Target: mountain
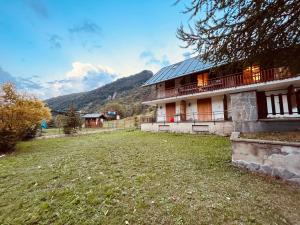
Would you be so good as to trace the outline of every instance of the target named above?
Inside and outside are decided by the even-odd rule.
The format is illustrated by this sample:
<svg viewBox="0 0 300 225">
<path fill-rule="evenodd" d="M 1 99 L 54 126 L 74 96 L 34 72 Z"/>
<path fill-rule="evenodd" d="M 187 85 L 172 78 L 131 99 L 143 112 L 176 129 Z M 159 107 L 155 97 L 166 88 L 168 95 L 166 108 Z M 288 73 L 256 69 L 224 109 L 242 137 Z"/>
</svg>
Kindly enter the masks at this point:
<svg viewBox="0 0 300 225">
<path fill-rule="evenodd" d="M 60 96 L 53 98 L 45 100 L 48 106 L 54 111 L 66 111 L 71 104 L 76 110 L 80 110 L 86 113 L 100 111 L 104 108 L 106 104 L 111 103 L 117 103 L 121 105 L 126 113 L 126 117 L 135 114 L 143 113 L 147 108 L 141 104 L 144 97 L 150 95 L 150 88 L 141 87 L 141 85 L 147 81 L 154 74 L 150 71 L 145 70 L 137 74 L 127 77 L 121 78 L 115 81 L 98 88 L 90 91 Z"/>
</svg>

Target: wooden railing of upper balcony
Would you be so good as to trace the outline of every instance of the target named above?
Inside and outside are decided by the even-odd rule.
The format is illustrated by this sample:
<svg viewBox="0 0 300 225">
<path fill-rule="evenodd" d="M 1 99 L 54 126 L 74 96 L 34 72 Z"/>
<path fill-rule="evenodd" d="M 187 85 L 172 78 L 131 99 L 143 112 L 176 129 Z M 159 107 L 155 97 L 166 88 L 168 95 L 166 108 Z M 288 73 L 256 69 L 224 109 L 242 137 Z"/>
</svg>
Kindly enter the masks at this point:
<svg viewBox="0 0 300 225">
<path fill-rule="evenodd" d="M 233 74 L 211 79 L 205 82 L 200 86 L 196 83 L 192 83 L 184 85 L 178 88 L 174 88 L 165 90 L 163 92 L 159 92 L 155 95 L 144 100 L 149 101 L 159 99 L 187 95 L 217 90 L 237 87 L 254 84 L 262 83 L 290 78 L 295 76 L 290 73 L 289 70 L 284 70 L 281 68 L 274 68 L 270 69 L 266 69 L 255 73 L 246 73 L 244 72 Z"/>
</svg>

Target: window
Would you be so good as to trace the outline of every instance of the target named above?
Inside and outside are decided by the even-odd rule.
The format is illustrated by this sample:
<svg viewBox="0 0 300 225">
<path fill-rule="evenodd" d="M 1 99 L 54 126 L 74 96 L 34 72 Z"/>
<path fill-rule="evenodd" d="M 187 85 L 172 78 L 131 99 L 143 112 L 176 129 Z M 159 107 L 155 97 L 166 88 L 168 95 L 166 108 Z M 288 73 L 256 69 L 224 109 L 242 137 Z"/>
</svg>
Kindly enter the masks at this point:
<svg viewBox="0 0 300 225">
<path fill-rule="evenodd" d="M 200 73 L 197 77 L 197 83 L 199 87 L 204 86 L 208 84 L 208 73 L 202 73 L 201 75 Z"/>
<path fill-rule="evenodd" d="M 175 88 L 175 80 L 173 79 L 174 80 L 169 80 L 165 82 L 165 88 L 166 90 Z"/>
<path fill-rule="evenodd" d="M 266 92 L 267 115 L 268 118 L 275 117 L 299 117 L 300 113 L 300 101 L 299 90 L 292 88 L 287 89 L 289 90 L 273 91 Z"/>
<path fill-rule="evenodd" d="M 260 67 L 259 65 L 252 65 L 254 66 L 246 67 L 243 71 L 243 82 L 244 84 L 248 84 L 255 83 L 261 80 Z"/>
</svg>

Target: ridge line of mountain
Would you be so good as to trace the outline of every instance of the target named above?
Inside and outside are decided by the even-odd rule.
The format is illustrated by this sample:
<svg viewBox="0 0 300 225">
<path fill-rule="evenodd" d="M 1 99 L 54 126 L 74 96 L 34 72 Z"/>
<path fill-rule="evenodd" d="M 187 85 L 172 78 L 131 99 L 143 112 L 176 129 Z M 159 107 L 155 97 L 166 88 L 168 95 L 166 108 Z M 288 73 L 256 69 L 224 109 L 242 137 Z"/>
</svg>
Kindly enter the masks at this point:
<svg viewBox="0 0 300 225">
<path fill-rule="evenodd" d="M 144 70 L 139 73 L 129 76 L 120 78 L 112 82 L 92 90 L 84 92 L 73 93 L 59 96 L 48 99 L 44 101 L 53 111 L 64 111 L 68 109 L 71 104 L 76 110 L 80 110 L 86 112 L 96 112 L 100 110 L 107 104 L 111 102 L 115 102 L 122 105 L 127 112 L 126 108 L 130 109 L 134 107 L 139 109 L 132 113 L 136 114 L 143 113 L 146 108 L 141 103 L 144 97 L 150 94 L 150 88 L 141 87 L 145 82 L 153 76 L 152 72 L 148 70 Z"/>
</svg>

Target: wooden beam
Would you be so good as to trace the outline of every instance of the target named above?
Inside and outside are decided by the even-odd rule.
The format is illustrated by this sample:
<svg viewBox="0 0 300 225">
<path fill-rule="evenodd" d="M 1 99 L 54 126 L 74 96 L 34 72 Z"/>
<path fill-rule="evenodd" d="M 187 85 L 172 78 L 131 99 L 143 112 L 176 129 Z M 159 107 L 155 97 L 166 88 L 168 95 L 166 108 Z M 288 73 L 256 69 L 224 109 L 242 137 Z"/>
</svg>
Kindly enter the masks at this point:
<svg viewBox="0 0 300 225">
<path fill-rule="evenodd" d="M 291 85 L 288 87 L 287 100 L 288 104 L 288 108 L 289 114 L 293 114 L 292 107 L 292 94 L 293 96 L 294 89 L 293 85 Z"/>
<path fill-rule="evenodd" d="M 276 111 L 275 104 L 274 96 L 272 93 L 271 98 L 272 112 L 273 115 L 276 115 Z"/>
<path fill-rule="evenodd" d="M 280 112 L 281 115 L 284 115 L 284 111 L 283 104 L 282 94 L 279 94 L 278 96 L 279 100 Z"/>
<path fill-rule="evenodd" d="M 224 95 L 223 100 L 224 115 L 224 120 L 228 120 L 228 110 L 227 99 L 227 95 Z"/>
</svg>

